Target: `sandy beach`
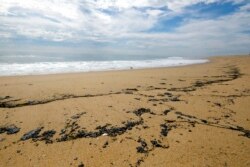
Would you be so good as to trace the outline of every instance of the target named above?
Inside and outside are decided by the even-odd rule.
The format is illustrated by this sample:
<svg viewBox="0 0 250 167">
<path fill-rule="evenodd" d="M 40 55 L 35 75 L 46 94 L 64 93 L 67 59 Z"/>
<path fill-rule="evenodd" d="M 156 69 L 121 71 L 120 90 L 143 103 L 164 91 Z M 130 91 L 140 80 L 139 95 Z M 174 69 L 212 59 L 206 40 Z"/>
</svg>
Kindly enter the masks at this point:
<svg viewBox="0 0 250 167">
<path fill-rule="evenodd" d="M 65 167 L 74 166 L 97 167 L 101 166 L 106 167 L 112 166 L 117 167 L 140 166 L 153 167 L 180 166 L 219 167 L 223 166 L 242 167 L 250 166 L 250 70 L 250 56 L 227 56 L 211 58 L 209 63 L 179 67 L 118 71 L 96 72 L 64 74 L 24 76 L 0 77 L 0 167 L 34 167 Z"/>
</svg>

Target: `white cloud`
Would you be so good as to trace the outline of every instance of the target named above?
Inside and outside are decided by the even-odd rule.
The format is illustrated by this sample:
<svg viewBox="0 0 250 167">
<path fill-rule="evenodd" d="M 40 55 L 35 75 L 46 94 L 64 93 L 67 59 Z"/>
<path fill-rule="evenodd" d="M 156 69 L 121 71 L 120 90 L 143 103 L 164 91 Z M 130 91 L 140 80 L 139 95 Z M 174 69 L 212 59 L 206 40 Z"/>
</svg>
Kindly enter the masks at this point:
<svg viewBox="0 0 250 167">
<path fill-rule="evenodd" d="M 153 0 L 91 0 L 30 0 L 21 1 L 17 0 L 0 0 L 0 39 L 0 43 L 4 39 L 9 39 L 21 36 L 30 39 L 43 39 L 49 41 L 62 41 L 83 43 L 87 41 L 91 41 L 103 43 L 110 43 L 132 49 L 142 48 L 153 52 L 159 48 L 162 54 L 167 50 L 173 50 L 181 46 L 185 49 L 193 50 L 198 47 L 202 50 L 214 48 L 228 48 L 234 46 L 244 46 L 250 43 L 249 35 L 243 35 L 242 32 L 247 31 L 250 26 L 249 5 L 248 3 L 241 7 L 239 11 L 233 14 L 215 19 L 210 19 L 188 20 L 174 31 L 170 33 L 146 33 L 148 30 L 153 29 L 162 18 L 167 19 L 180 14 L 185 15 L 185 8 L 198 3 L 203 3 L 207 4 L 217 2 L 224 3 L 229 1 L 235 3 L 239 3 L 246 2 L 242 0 Z M 161 10 L 165 7 L 167 10 Z"/>
<path fill-rule="evenodd" d="M 174 15 L 187 6 L 201 2 L 206 3 L 211 3 L 217 0 L 167 0 L 157 0 L 153 1 L 149 0 L 99 0 L 95 1 L 89 0 L 74 0 L 70 1 L 66 0 L 27 0 L 23 1 L 13 0 L 0 0 L 0 22 L 1 20 L 0 28 L 5 31 L 12 30 L 8 33 L 14 33 L 29 37 L 41 37 L 41 31 L 44 31 L 44 34 L 51 34 L 51 40 L 53 41 L 56 33 L 60 36 L 60 34 L 76 34 L 77 39 L 82 34 L 83 36 L 90 35 L 106 36 L 109 35 L 116 35 L 128 32 L 138 32 L 147 30 L 153 28 L 162 15 Z M 167 12 L 155 8 L 164 6 L 173 11 L 172 13 L 165 13 Z M 134 9 L 134 7 L 142 8 L 143 7 L 151 7 L 145 11 L 143 11 Z M 111 15 L 102 10 L 110 10 L 110 12 L 115 12 L 115 14 Z M 67 35 L 66 35 L 64 40 L 74 39 Z M 25 32 L 31 32 L 34 34 L 27 33 Z M 237 2 L 240 0 L 235 0 L 233 1 Z M 44 38 L 49 40 L 49 37 Z"/>
<path fill-rule="evenodd" d="M 26 10 L 31 10 L 29 11 L 45 15 L 49 15 L 58 17 L 62 17 L 70 19 L 78 19 L 79 14 L 80 14 L 78 10 L 78 1 L 74 0 L 70 1 L 64 0 L 46 0 L 42 1 L 36 0 L 27 0 L 23 1 L 13 0 L 1 0 L 0 3 L 1 3 L 0 8 L 0 14 L 6 15 L 11 14 L 9 15 L 14 15 L 19 14 L 17 9 L 22 9 L 20 10 L 24 15 Z M 13 14 L 12 12 L 13 9 Z"/>
</svg>

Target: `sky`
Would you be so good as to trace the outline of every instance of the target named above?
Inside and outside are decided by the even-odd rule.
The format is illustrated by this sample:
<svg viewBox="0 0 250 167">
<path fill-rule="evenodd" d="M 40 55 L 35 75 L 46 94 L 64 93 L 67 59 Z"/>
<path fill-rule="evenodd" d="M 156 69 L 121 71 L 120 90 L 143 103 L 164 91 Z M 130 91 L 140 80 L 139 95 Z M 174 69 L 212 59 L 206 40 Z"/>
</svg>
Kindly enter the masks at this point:
<svg viewBox="0 0 250 167">
<path fill-rule="evenodd" d="M 61 56 L 65 55 L 99 56 L 103 55 L 120 57 L 133 56 L 158 56 L 205 57 L 215 55 L 250 54 L 250 0 L 21 0 L 0 0 L 0 56 L 17 55 L 57 55 Z"/>
</svg>

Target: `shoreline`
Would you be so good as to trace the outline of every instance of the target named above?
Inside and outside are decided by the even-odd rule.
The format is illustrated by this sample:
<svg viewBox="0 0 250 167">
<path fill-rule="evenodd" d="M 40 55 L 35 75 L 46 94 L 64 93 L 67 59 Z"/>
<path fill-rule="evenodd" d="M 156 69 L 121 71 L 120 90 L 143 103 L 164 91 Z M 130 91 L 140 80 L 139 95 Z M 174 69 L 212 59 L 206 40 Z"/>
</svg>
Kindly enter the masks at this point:
<svg viewBox="0 0 250 167">
<path fill-rule="evenodd" d="M 0 77 L 0 166 L 28 166 L 78 166 L 82 164 L 86 166 L 125 166 L 141 167 L 152 166 L 198 166 L 202 165 L 207 166 L 241 166 L 246 167 L 250 165 L 250 115 L 248 111 L 250 98 L 250 56 L 236 56 L 232 57 L 214 57 L 207 63 L 176 67 L 97 72 L 22 76 Z"/>
<path fill-rule="evenodd" d="M 209 58 L 203 58 L 205 59 L 200 59 L 198 60 L 203 60 L 207 62 L 203 62 L 190 64 L 177 65 L 173 65 L 162 67 L 141 67 L 135 68 L 137 67 L 131 67 L 127 69 L 109 69 L 103 70 L 85 71 L 67 72 L 50 73 L 32 74 L 24 74 L 6 75 L 0 76 L 1 77 L 17 77 L 34 76 L 38 76 L 55 75 L 74 74 L 89 73 L 93 73 L 108 72 L 112 72 L 121 71 L 119 72 L 125 71 L 142 70 L 154 69 L 171 68 L 175 68 L 189 66 L 202 64 L 209 63 Z"/>
<path fill-rule="evenodd" d="M 93 71 L 88 71 L 70 72 L 61 72 L 57 73 L 39 74 L 34 74 L 18 75 L 0 76 L 0 78 L 9 77 L 26 77 L 35 76 L 33 77 L 42 76 L 46 76 L 53 75 L 51 76 L 58 75 L 69 75 L 91 73 L 116 72 L 122 72 L 142 70 L 152 70 L 157 69 L 174 68 L 178 68 L 191 66 L 207 64 L 207 63 L 211 63 L 214 61 L 212 60 L 219 59 L 225 57 L 248 57 L 248 55 L 226 55 L 222 56 L 215 56 L 205 57 L 200 60 L 207 60 L 207 62 L 202 63 L 198 63 L 182 65 L 171 66 L 163 67 L 148 67 L 142 68 L 124 69 L 111 69 L 107 70 Z"/>
</svg>

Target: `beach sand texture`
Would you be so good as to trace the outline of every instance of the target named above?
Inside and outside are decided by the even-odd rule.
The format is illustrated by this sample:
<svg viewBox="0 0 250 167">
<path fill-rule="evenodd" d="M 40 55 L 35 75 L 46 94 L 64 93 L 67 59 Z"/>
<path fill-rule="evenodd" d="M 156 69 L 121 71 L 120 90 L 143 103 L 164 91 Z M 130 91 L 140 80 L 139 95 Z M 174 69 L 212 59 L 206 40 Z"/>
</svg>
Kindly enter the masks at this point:
<svg viewBox="0 0 250 167">
<path fill-rule="evenodd" d="M 223 166 L 250 166 L 250 56 L 212 57 L 210 63 L 180 67 L 119 71 L 97 72 L 52 75 L 30 76 L 0 77 L 0 167 L 24 167 L 35 166 L 39 167 L 52 166 L 58 167 L 79 166 L 91 167 L 108 166 L 120 167 L 135 166 L 159 167 L 190 166 L 208 167 Z"/>
</svg>

